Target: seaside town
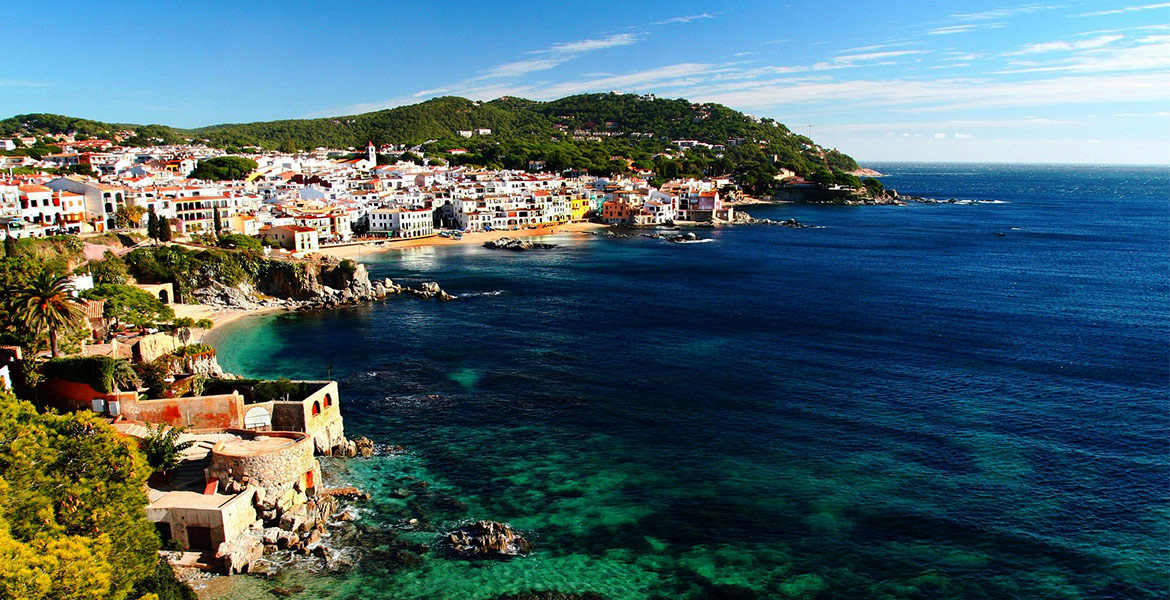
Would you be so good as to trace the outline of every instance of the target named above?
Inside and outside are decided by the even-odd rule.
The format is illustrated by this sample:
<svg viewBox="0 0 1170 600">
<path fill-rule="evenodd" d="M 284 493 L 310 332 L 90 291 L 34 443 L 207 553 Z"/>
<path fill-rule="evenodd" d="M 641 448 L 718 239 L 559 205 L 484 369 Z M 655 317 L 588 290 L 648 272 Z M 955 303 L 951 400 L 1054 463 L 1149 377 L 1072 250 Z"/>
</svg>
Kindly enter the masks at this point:
<svg viewBox="0 0 1170 600">
<path fill-rule="evenodd" d="M 71 169 L 93 175 L 0 175 L 0 236 L 37 237 L 58 234 L 85 234 L 146 225 L 148 212 L 171 222 L 174 232 L 186 236 L 212 233 L 217 222 L 223 230 L 258 238 L 297 255 L 314 252 L 322 246 L 364 240 L 408 239 L 476 232 L 505 231 L 595 220 L 608 225 L 657 225 L 681 221 L 730 221 L 735 211 L 725 200 L 736 195 L 735 182 L 729 177 L 673 180 L 657 189 L 649 185 L 650 171 L 618 177 L 595 177 L 582 174 L 484 170 L 465 166 L 449 167 L 440 159 L 429 159 L 426 166 L 407 161 L 379 165 L 378 156 L 421 151 L 416 147 L 368 145 L 358 158 L 344 158 L 353 152 L 323 149 L 295 154 L 270 152 L 240 156 L 255 163 L 256 169 L 237 180 L 209 181 L 188 178 L 200 162 L 226 155 L 223 151 L 201 146 L 114 147 L 111 140 L 74 140 L 68 134 L 49 141 L 64 151 L 33 159 L 27 156 L 0 157 L 0 169 L 28 168 Z M 0 140 L 0 148 L 15 149 L 17 143 L 32 145 L 36 139 Z M 790 172 L 783 173 L 793 186 L 810 185 Z M 491 135 L 488 129 L 460 132 L 469 135 Z M 679 140 L 679 148 L 689 148 L 700 142 Z"/>
</svg>

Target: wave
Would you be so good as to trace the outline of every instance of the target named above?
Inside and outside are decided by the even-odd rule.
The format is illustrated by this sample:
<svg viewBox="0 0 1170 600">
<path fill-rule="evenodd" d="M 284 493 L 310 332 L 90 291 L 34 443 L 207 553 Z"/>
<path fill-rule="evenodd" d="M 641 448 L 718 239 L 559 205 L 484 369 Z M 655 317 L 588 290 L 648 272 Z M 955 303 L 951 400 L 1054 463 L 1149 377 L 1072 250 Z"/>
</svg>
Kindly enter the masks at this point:
<svg viewBox="0 0 1170 600">
<path fill-rule="evenodd" d="M 702 243 L 713 242 L 717 241 L 713 238 L 705 238 L 707 239 L 688 240 L 684 240 L 673 242 L 679 244 L 689 244 Z"/>
<path fill-rule="evenodd" d="M 504 290 L 494 290 L 490 291 L 468 292 L 459 294 L 459 297 L 463 298 L 481 296 L 497 296 L 505 294 L 507 292 Z"/>
</svg>

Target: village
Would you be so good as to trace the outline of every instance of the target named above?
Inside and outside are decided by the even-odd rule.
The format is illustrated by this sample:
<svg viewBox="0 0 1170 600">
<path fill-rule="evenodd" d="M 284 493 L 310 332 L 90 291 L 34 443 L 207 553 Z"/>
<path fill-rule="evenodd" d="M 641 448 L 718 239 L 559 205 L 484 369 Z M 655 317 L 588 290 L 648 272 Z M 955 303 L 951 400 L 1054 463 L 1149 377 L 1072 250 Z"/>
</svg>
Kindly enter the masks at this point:
<svg viewBox="0 0 1170 600">
<path fill-rule="evenodd" d="M 534 164 L 529 171 L 490 170 L 466 166 L 449 166 L 440 158 L 429 158 L 424 166 L 408 160 L 379 165 L 379 156 L 399 156 L 418 147 L 370 144 L 363 151 L 322 149 L 294 154 L 270 152 L 237 155 L 255 162 L 256 169 L 238 180 L 210 181 L 188 178 L 201 161 L 226 156 L 224 151 L 197 145 L 125 148 L 110 140 L 75 140 L 68 134 L 45 140 L 33 138 L 0 140 L 0 150 L 44 141 L 64 151 L 34 159 L 28 156 L 0 156 L 0 170 L 72 169 L 91 175 L 0 174 L 0 237 L 40 237 L 57 234 L 85 234 L 146 225 L 149 213 L 168 221 L 177 234 L 190 237 L 214 232 L 217 222 L 222 230 L 262 239 L 274 248 L 303 256 L 326 246 L 374 240 L 403 240 L 471 232 L 509 231 L 591 220 L 609 225 L 658 225 L 676 222 L 732 220 L 735 211 L 727 199 L 736 197 L 738 188 L 732 178 L 677 179 L 655 188 L 649 183 L 653 173 L 632 168 L 628 174 L 602 178 L 581 173 L 547 173 Z M 795 186 L 808 184 L 786 170 L 779 175 Z M 697 144 L 694 140 L 677 140 L 680 152 Z M 462 135 L 491 135 L 488 129 L 458 132 Z"/>
</svg>

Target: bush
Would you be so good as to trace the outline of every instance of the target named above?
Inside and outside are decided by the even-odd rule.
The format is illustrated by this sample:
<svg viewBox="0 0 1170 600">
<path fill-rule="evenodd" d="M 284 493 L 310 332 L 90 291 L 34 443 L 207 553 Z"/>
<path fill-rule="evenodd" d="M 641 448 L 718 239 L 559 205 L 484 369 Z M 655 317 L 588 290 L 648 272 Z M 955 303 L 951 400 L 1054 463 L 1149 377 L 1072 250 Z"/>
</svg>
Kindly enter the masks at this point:
<svg viewBox="0 0 1170 600">
<path fill-rule="evenodd" d="M 102 393 L 109 393 L 114 390 L 115 382 L 115 374 L 118 370 L 118 363 L 128 364 L 125 360 L 104 356 L 93 356 L 91 357 L 81 357 L 52 359 L 45 364 L 43 370 L 45 377 L 86 384 Z"/>
</svg>

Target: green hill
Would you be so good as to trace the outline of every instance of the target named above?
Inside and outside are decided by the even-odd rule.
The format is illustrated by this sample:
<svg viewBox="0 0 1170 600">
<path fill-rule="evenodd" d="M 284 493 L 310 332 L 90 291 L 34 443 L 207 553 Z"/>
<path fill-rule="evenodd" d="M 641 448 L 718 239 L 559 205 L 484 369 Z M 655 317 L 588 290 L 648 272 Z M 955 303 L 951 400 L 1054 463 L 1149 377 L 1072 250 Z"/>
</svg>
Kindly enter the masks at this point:
<svg viewBox="0 0 1170 600">
<path fill-rule="evenodd" d="M 441 97 L 412 105 L 351 116 L 217 125 L 193 129 L 180 129 L 159 125 L 110 124 L 50 114 L 20 115 L 0 121 L 0 135 L 80 133 L 90 137 L 106 137 L 125 130 L 136 134 L 125 143 L 139 144 L 192 140 L 230 149 L 251 147 L 292 150 L 322 147 L 363 148 L 366 143 L 416 145 L 430 142 L 423 150 L 445 157 L 448 150 L 459 146 L 470 151 L 453 161 L 521 169 L 542 162 L 550 169 L 571 168 L 596 172 L 626 169 L 617 156 L 636 161 L 636 167 L 652 169 L 664 176 L 695 174 L 744 174 L 756 170 L 762 179 L 783 167 L 808 176 L 821 169 L 839 172 L 857 169 L 856 161 L 839 151 L 822 149 L 807 137 L 795 134 L 782 124 L 769 119 L 758 120 L 719 104 L 611 93 L 578 95 L 545 102 L 506 97 L 484 103 L 456 97 Z M 694 150 L 668 161 L 654 155 L 674 147 L 673 140 L 686 139 L 727 147 L 722 151 Z M 456 131 L 489 128 L 493 133 L 464 140 Z"/>
</svg>

